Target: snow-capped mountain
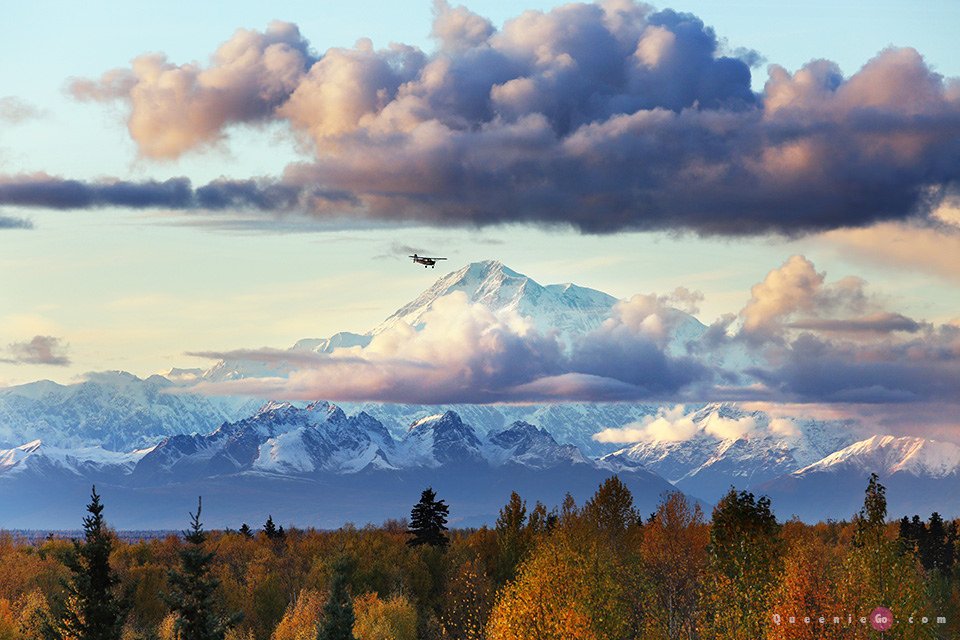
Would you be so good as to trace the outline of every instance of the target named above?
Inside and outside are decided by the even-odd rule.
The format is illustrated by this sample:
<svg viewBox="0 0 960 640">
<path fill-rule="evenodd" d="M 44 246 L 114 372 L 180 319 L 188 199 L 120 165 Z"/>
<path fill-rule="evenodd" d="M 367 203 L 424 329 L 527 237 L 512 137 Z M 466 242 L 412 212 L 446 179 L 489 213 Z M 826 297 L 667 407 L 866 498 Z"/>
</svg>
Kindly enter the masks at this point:
<svg viewBox="0 0 960 640">
<path fill-rule="evenodd" d="M 49 526 L 26 517 L 42 507 L 50 523 L 61 517 L 57 500 L 82 499 L 92 480 L 129 498 L 128 509 L 141 516 L 157 501 L 208 490 L 220 498 L 224 517 L 240 514 L 245 504 L 284 505 L 300 524 L 336 524 L 336 518 L 372 519 L 404 515 L 389 509 L 429 484 L 448 487 L 478 522 L 487 522 L 511 490 L 556 505 L 568 489 L 578 496 L 588 496 L 602 479 L 615 471 L 633 488 L 642 512 L 654 507 L 662 492 L 675 489 L 713 502 L 732 486 L 772 495 L 777 513 L 811 518 L 847 517 L 857 509 L 868 474 L 875 471 L 890 484 L 891 508 L 922 513 L 929 505 L 947 515 L 959 515 L 960 448 L 917 438 L 874 437 L 851 421 L 785 420 L 730 404 L 682 406 L 686 427 L 646 432 L 635 439 L 594 438 L 601 430 L 648 425 L 670 407 L 637 403 L 573 403 L 433 406 L 374 403 L 266 403 L 248 398 L 209 397 L 189 392 L 190 384 L 265 375 L 286 375 L 306 353 L 331 353 L 339 349 L 362 349 L 399 322 L 420 329 L 441 297 L 457 292 L 497 313 L 518 313 L 539 330 L 557 330 L 566 343 L 601 327 L 618 309 L 615 297 L 574 284 L 542 285 L 494 260 L 472 264 L 439 279 L 433 286 L 366 333 L 339 332 L 328 338 L 305 338 L 290 348 L 291 363 L 224 361 L 207 370 L 177 369 L 144 379 L 122 372 L 90 374 L 78 384 L 60 385 L 46 380 L 0 390 L 0 517 L 23 516 L 23 526 Z M 695 317 L 675 309 L 661 309 L 669 353 L 682 356 L 707 330 Z M 734 346 L 715 355 L 729 371 L 746 371 L 752 363 Z M 309 510 L 305 495 L 319 499 L 338 512 L 321 516 Z"/>
<path fill-rule="evenodd" d="M 960 474 L 960 445 L 916 437 L 898 437 L 887 435 L 868 438 L 833 453 L 814 463 L 795 471 L 793 475 L 799 477 L 810 474 L 835 472 L 843 470 L 859 471 L 868 473 L 873 472 L 885 477 L 901 474 L 909 474 L 919 477 L 942 478 Z"/>
<path fill-rule="evenodd" d="M 325 402 L 318 402 L 301 409 L 287 403 L 268 403 L 251 417 L 232 423 L 225 423 L 209 434 L 178 435 L 165 438 L 132 469 L 136 479 L 162 480 L 171 477 L 205 477 L 250 472 L 290 475 L 325 471 L 339 473 L 355 472 L 370 465 L 390 468 L 395 444 L 392 438 L 379 422 L 362 413 L 348 418 L 340 408 Z"/>
<path fill-rule="evenodd" d="M 546 468 L 566 464 L 579 464 L 592 465 L 597 463 L 585 456 L 575 445 L 560 445 L 548 431 L 523 421 L 516 421 L 506 429 L 489 434 L 488 459 L 495 464 L 504 464 L 513 463 L 534 468 Z"/>
<path fill-rule="evenodd" d="M 771 418 L 761 411 L 747 412 L 732 404 L 710 404 L 692 413 L 690 418 L 696 430 L 681 440 L 654 439 L 643 441 L 600 458 L 619 470 L 639 465 L 663 476 L 680 489 L 707 500 L 715 501 L 733 485 L 741 489 L 763 483 L 806 466 L 855 441 L 858 429 L 852 423 L 799 420 L 791 422 L 788 434 L 771 428 Z M 729 434 L 717 426 L 721 424 L 749 425 L 743 428 L 744 432 Z"/>
<path fill-rule="evenodd" d="M 166 438 L 141 458 L 132 471 L 135 478 L 193 477 L 253 473 L 292 475 L 324 472 L 347 474 L 367 470 L 433 469 L 441 467 L 502 466 L 509 463 L 530 468 L 543 468 L 574 464 L 584 464 L 603 470 L 608 466 L 586 457 L 576 446 L 558 444 L 548 432 L 522 421 L 483 438 L 453 410 L 423 418 L 411 424 L 402 438 L 395 440 L 378 420 L 363 412 L 348 417 L 340 407 L 324 402 L 318 402 L 302 408 L 285 403 L 268 403 L 252 417 L 223 425 L 207 435 L 177 435 Z"/>
<path fill-rule="evenodd" d="M 526 499 L 556 505 L 569 490 L 579 501 L 587 498 L 612 471 L 609 466 L 589 458 L 572 445 L 559 445 L 547 431 L 519 421 L 484 438 L 452 410 L 413 422 L 401 439 L 395 439 L 380 422 L 363 412 L 348 417 L 340 407 L 320 402 L 303 407 L 270 402 L 249 418 L 222 425 L 208 434 L 171 435 L 149 450 L 123 454 L 99 450 L 53 451 L 45 456 L 39 441 L 0 453 L 0 515 L 5 523 L 65 527 L 68 500 L 82 504 L 83 493 L 93 484 L 123 511 L 122 518 L 141 526 L 171 527 L 177 525 L 188 497 L 202 494 L 211 518 L 223 526 L 259 516 L 260 510 L 302 525 L 338 526 L 346 520 L 374 521 L 405 515 L 421 489 L 433 485 L 459 510 L 458 522 L 467 525 L 491 524 L 512 490 L 519 491 Z M 663 479 L 639 466 L 619 473 L 643 511 L 652 510 L 664 493 L 675 489 Z"/>
<path fill-rule="evenodd" d="M 36 440 L 7 450 L 0 450 L 0 478 L 9 479 L 14 477 L 29 476 L 34 478 L 67 475 L 82 477 L 94 476 L 111 477 L 126 475 L 131 472 L 139 460 L 149 453 L 150 449 L 137 450 L 127 453 L 123 453 L 107 450 L 100 447 L 84 447 L 67 449 L 47 446 L 41 440 Z"/>
<path fill-rule="evenodd" d="M 61 385 L 47 380 L 0 389 L 0 447 L 15 447 L 32 440 L 42 440 L 46 446 L 65 448 L 100 447 L 112 451 L 126 452 L 152 446 L 166 435 L 205 432 L 213 425 L 247 416 L 262 402 L 244 398 L 217 398 L 185 393 L 170 393 L 178 388 L 178 384 L 158 374 L 142 379 L 128 373 L 115 371 L 87 374 L 85 381 L 70 385 Z"/>
<path fill-rule="evenodd" d="M 864 488 L 871 473 L 876 473 L 887 489 L 888 515 L 897 519 L 903 515 L 926 514 L 936 511 L 950 518 L 960 513 L 960 447 L 954 444 L 916 437 L 898 437 L 886 435 L 872 437 L 854 443 L 800 469 L 758 486 L 759 490 L 770 495 L 779 513 L 785 516 L 795 514 L 806 519 L 819 519 L 827 517 L 849 517 L 861 507 Z"/>
<path fill-rule="evenodd" d="M 414 300 L 398 310 L 370 332 L 375 335 L 388 329 L 399 321 L 417 327 L 425 314 L 430 311 L 437 300 L 454 292 L 464 292 L 471 303 L 480 304 L 494 312 L 511 311 L 532 319 L 536 328 L 542 331 L 557 330 L 562 334 L 585 333 L 598 327 L 608 317 L 617 299 L 605 293 L 570 283 L 543 286 L 532 279 L 509 268 L 498 261 L 485 261 L 470 264 L 443 277 Z"/>
</svg>

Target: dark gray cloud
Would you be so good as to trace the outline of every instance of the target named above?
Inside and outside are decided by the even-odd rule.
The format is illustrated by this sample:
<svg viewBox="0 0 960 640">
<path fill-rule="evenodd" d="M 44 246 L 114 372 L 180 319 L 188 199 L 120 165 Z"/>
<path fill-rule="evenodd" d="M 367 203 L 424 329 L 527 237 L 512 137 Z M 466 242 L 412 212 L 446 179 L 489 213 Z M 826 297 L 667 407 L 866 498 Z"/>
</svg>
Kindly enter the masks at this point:
<svg viewBox="0 0 960 640">
<path fill-rule="evenodd" d="M 55 209 L 80 209 L 112 206 L 138 208 L 184 208 L 195 206 L 196 196 L 187 178 L 176 178 L 160 181 L 128 182 L 124 181 L 83 182 L 42 175 L 0 177 L 0 204 L 39 207 Z"/>
<path fill-rule="evenodd" d="M 960 328 L 947 325 L 930 331 L 923 337 L 905 342 L 872 344 L 832 341 L 810 334 L 801 335 L 780 355 L 783 364 L 766 369 L 758 369 L 750 372 L 775 391 L 779 399 L 807 402 L 840 403 L 894 403 L 928 401 L 955 402 L 960 396 Z"/>
<path fill-rule="evenodd" d="M 333 48 L 315 56 L 294 24 L 274 23 L 264 32 L 240 31 L 216 51 L 208 65 L 177 65 L 156 54 L 137 58 L 131 68 L 110 71 L 98 80 L 75 80 L 71 89 L 81 99 L 123 101 L 130 107 L 129 130 L 144 156 L 168 158 L 223 140 L 231 125 L 277 119 L 287 121 L 315 158 L 289 166 L 278 180 L 227 181 L 201 187 L 166 206 L 298 211 L 314 216 L 458 226 L 516 223 L 570 227 L 595 234 L 626 230 L 687 230 L 702 234 L 743 235 L 777 232 L 791 234 L 867 226 L 883 220 L 923 219 L 960 178 L 960 85 L 935 73 L 914 49 L 886 49 L 848 78 L 833 63 L 819 59 L 792 73 L 773 64 L 762 93 L 751 91 L 751 54 L 725 55 L 715 32 L 692 15 L 619 0 L 600 4 L 568 4 L 546 12 L 526 11 L 496 30 L 488 19 L 439 1 L 432 30 L 438 48 L 429 54 L 401 43 L 377 50 L 364 38 L 352 49 Z M 74 200 L 72 206 L 119 204 L 106 197 Z"/>
<path fill-rule="evenodd" d="M 67 347 L 59 337 L 37 335 L 28 341 L 11 343 L 0 357 L 0 362 L 15 364 L 66 366 L 70 364 L 70 360 L 66 353 Z"/>
<path fill-rule="evenodd" d="M 34 227 L 33 223 L 31 220 L 24 218 L 0 215 L 0 230 L 7 229 L 33 229 Z"/>
</svg>

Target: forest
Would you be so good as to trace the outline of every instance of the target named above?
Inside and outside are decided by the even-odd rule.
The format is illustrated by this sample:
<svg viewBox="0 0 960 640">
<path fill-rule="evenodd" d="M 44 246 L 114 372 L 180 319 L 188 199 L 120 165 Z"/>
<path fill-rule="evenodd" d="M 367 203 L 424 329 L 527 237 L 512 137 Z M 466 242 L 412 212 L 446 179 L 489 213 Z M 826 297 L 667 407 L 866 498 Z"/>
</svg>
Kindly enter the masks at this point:
<svg viewBox="0 0 960 640">
<path fill-rule="evenodd" d="M 109 509 L 93 489 L 81 535 L 73 541 L 54 537 L 32 542 L 9 533 L 0 535 L 0 640 L 472 640 L 765 639 L 960 638 L 960 523 L 934 515 L 889 521 L 884 488 L 875 475 L 867 480 L 862 509 L 848 521 L 806 524 L 795 519 L 778 523 L 768 498 L 732 488 L 708 513 L 679 493 L 664 495 L 655 513 L 638 514 L 628 489 L 613 475 L 582 505 L 569 497 L 558 507 L 527 503 L 514 492 L 500 511 L 495 526 L 467 530 L 446 528 L 452 509 L 429 487 L 406 519 L 329 531 L 278 527 L 270 517 L 262 526 L 205 531 L 199 499 L 182 534 L 149 540 L 123 540 L 109 526 Z"/>
</svg>

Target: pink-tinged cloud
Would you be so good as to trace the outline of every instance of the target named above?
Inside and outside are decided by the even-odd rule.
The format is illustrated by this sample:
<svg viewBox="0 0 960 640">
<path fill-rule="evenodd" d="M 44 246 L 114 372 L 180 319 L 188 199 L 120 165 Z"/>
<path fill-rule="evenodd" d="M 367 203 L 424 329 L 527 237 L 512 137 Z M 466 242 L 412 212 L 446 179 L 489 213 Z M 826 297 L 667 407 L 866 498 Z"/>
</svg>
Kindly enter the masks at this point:
<svg viewBox="0 0 960 640">
<path fill-rule="evenodd" d="M 796 234 L 832 229 L 865 228 L 882 221 L 929 220 L 930 212 L 960 179 L 960 88 L 934 72 L 914 49 L 885 49 L 851 77 L 843 77 L 835 64 L 821 59 L 792 72 L 775 65 L 761 94 L 752 92 L 750 61 L 722 55 L 717 35 L 694 16 L 620 0 L 595 4 L 570 3 L 547 12 L 527 11 L 495 30 L 490 21 L 463 8 L 437 2 L 433 32 L 438 47 L 430 53 L 399 43 L 378 50 L 367 40 L 314 55 L 294 25 L 276 22 L 264 32 L 241 31 L 219 48 L 208 64 L 175 64 L 158 55 L 138 57 L 131 68 L 110 71 L 98 80 L 76 80 L 71 89 L 80 99 L 121 100 L 129 105 L 129 132 L 144 156 L 168 158 L 224 140 L 233 125 L 282 120 L 315 155 L 272 179 L 224 182 L 209 202 L 239 208 L 304 212 L 321 218 L 342 217 L 461 226 L 515 223 L 572 227 L 590 233 L 666 229 L 725 235 Z M 198 190 L 178 206 L 203 208 Z"/>
<path fill-rule="evenodd" d="M 38 335 L 27 341 L 10 343 L 5 350 L 0 350 L 0 362 L 21 365 L 40 365 L 65 366 L 70 364 L 70 360 L 67 354 L 67 345 L 59 338 L 51 336 L 44 336 Z"/>
<path fill-rule="evenodd" d="M 77 99 L 99 101 L 127 99 L 131 107 L 128 129 L 143 155 L 155 158 L 175 158 L 193 147 L 209 145 L 220 140 L 227 124 L 260 122 L 272 118 L 273 110 L 286 100 L 299 84 L 311 61 L 306 41 L 302 39 L 296 25 L 274 21 L 264 33 L 240 29 L 215 52 L 208 66 L 170 63 L 163 54 L 148 54 L 136 58 L 130 69 L 108 71 L 97 81 L 77 79 L 71 82 L 69 89 Z"/>
<path fill-rule="evenodd" d="M 0 98 L 0 122 L 11 124 L 20 124 L 20 123 L 41 118 L 44 114 L 43 110 L 15 96 L 5 96 Z"/>
<path fill-rule="evenodd" d="M 368 343 L 327 353 L 270 349 L 193 353 L 201 357 L 262 364 L 265 376 L 218 382 L 207 380 L 191 389 L 205 393 L 305 400 L 370 401 L 423 404 L 600 401 L 712 402 L 743 401 L 856 404 L 949 403 L 960 397 L 960 324 L 932 325 L 883 308 L 861 278 L 847 277 L 831 281 L 803 256 L 793 256 L 751 289 L 751 296 L 738 318 L 732 313 L 708 328 L 672 305 L 675 299 L 686 303 L 699 297 L 684 288 L 669 296 L 637 295 L 615 304 L 609 317 L 594 331 L 566 336 L 536 330 L 531 320 L 512 312 L 493 312 L 459 292 L 439 299 L 414 327 L 400 321 L 371 336 Z M 750 424 L 716 422 L 717 433 L 749 430 Z"/>
</svg>

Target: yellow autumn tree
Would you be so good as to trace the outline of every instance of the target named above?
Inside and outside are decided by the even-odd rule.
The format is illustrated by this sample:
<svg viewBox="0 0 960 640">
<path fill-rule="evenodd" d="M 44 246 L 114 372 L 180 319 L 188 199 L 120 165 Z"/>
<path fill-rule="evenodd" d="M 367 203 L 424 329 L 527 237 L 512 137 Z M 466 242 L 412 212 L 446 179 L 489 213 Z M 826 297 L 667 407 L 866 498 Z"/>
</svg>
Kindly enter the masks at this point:
<svg viewBox="0 0 960 640">
<path fill-rule="evenodd" d="M 770 601 L 770 612 L 767 617 L 769 625 L 767 640 L 842 640 L 850 636 L 850 629 L 846 622 L 846 614 L 840 605 L 836 589 L 841 560 L 837 551 L 810 531 L 803 531 L 791 540 L 784 558 L 783 572 L 773 590 Z M 833 617 L 841 617 L 843 624 L 834 624 Z"/>
<path fill-rule="evenodd" d="M 397 595 L 387 600 L 381 600 L 376 593 L 368 593 L 355 598 L 353 602 L 355 620 L 352 633 L 357 640 L 417 640 L 417 614 L 413 605 L 403 595 Z"/>
<path fill-rule="evenodd" d="M 557 535 L 543 542 L 520 567 L 517 578 L 502 589 L 487 626 L 487 639 L 493 640 L 604 640 L 624 637 L 629 627 L 629 613 L 624 605 L 623 583 L 618 579 L 617 567 L 609 547 L 596 542 L 588 548 L 579 548 L 563 535 Z"/>
<path fill-rule="evenodd" d="M 0 640 L 19 640 L 18 625 L 10 602 L 6 599 L 0 598 Z"/>
<path fill-rule="evenodd" d="M 290 604 L 271 635 L 271 640 L 315 640 L 317 633 L 317 627 L 320 613 L 326 600 L 323 594 L 315 590 L 305 589 L 300 592 L 295 601 Z"/>
</svg>

